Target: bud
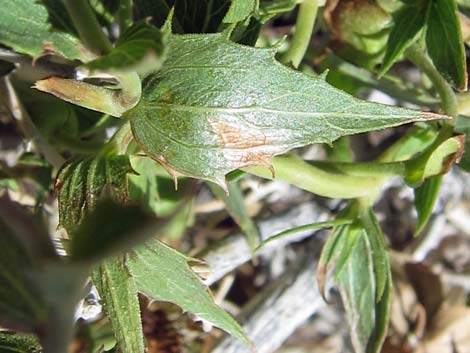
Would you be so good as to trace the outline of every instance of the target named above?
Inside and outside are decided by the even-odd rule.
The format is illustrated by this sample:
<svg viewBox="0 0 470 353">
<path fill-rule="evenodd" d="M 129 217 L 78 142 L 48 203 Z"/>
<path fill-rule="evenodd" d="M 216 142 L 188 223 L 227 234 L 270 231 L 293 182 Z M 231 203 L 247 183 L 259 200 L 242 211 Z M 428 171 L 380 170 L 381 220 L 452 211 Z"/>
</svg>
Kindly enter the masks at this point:
<svg viewBox="0 0 470 353">
<path fill-rule="evenodd" d="M 381 52 L 384 48 L 388 38 L 388 34 L 392 21 L 392 16 L 381 7 L 373 0 L 334 0 L 329 2 L 324 14 L 327 22 L 329 24 L 333 34 L 336 39 L 351 46 L 355 49 L 367 54 L 376 54 Z"/>
</svg>

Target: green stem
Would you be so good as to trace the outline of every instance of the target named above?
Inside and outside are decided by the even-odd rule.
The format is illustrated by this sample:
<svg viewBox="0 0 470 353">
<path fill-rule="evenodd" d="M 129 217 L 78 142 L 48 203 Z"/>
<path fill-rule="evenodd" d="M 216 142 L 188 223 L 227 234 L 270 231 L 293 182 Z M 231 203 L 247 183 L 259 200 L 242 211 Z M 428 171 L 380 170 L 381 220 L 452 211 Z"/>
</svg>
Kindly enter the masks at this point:
<svg viewBox="0 0 470 353">
<path fill-rule="evenodd" d="M 117 11 L 117 16 L 116 16 L 119 24 L 120 32 L 121 34 L 132 25 L 133 21 L 133 1 L 131 0 L 121 0 L 119 3 L 119 7 Z"/>
<path fill-rule="evenodd" d="M 318 5 L 317 0 L 304 0 L 299 7 L 295 31 L 291 44 L 288 50 L 280 60 L 285 64 L 292 63 L 293 67 L 297 68 L 302 60 L 306 52 L 309 45 L 311 35 L 313 30 L 318 9 Z"/>
<path fill-rule="evenodd" d="M 113 48 L 110 42 L 103 32 L 87 0 L 64 0 L 65 5 L 74 25 L 78 32 L 81 40 L 88 49 L 98 55 L 106 54 Z"/>
<path fill-rule="evenodd" d="M 126 120 L 118 129 L 109 141 L 104 145 L 102 149 L 99 153 L 101 155 L 105 155 L 109 153 L 126 154 L 129 143 L 132 141 L 133 137 L 131 129 L 130 122 Z"/>
<path fill-rule="evenodd" d="M 441 100 L 441 107 L 444 113 L 452 117 L 456 117 L 458 114 L 458 103 L 457 98 L 452 88 L 437 70 L 430 59 L 422 49 L 415 45 L 413 45 L 407 49 L 405 53 L 406 57 L 412 62 L 424 73 L 428 76 L 439 95 Z M 456 122 L 448 123 L 446 124 L 452 124 Z"/>
<path fill-rule="evenodd" d="M 274 179 L 287 182 L 308 191 L 321 196 L 333 198 L 342 198 L 346 199 L 362 197 L 375 193 L 379 191 L 383 180 L 381 177 L 361 177 L 329 172 L 309 164 L 296 155 L 290 154 L 272 158 L 272 164 L 275 175 Z M 269 179 L 273 179 L 271 172 L 267 169 L 263 167 L 250 167 L 243 169 L 252 174 Z"/>
<path fill-rule="evenodd" d="M 406 163 L 402 161 L 384 163 L 374 162 L 344 162 L 322 161 L 308 161 L 307 163 L 322 170 L 336 174 L 341 173 L 352 176 L 363 177 L 376 177 L 399 176 L 404 176 L 406 172 Z"/>
</svg>

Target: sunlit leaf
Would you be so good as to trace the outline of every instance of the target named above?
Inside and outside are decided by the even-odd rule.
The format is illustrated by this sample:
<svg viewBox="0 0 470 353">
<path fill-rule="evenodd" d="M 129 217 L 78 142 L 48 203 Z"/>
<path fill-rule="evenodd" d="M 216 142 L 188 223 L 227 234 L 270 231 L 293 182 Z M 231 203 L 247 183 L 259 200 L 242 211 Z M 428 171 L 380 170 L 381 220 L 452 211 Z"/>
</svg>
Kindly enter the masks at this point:
<svg viewBox="0 0 470 353">
<path fill-rule="evenodd" d="M 342 299 L 346 310 L 350 327 L 351 337 L 354 348 L 357 353 L 376 353 L 380 351 L 387 330 L 389 317 L 391 292 L 391 287 L 390 268 L 387 269 L 383 292 L 379 300 L 377 300 L 377 294 L 376 269 L 374 265 L 373 252 L 373 248 L 371 242 L 371 236 L 367 234 L 365 230 L 362 230 L 354 245 L 350 255 L 346 264 L 341 272 L 338 276 L 339 285 Z"/>
<path fill-rule="evenodd" d="M 183 175 L 213 181 L 224 187 L 224 176 L 230 171 L 251 165 L 269 166 L 271 157 L 297 147 L 315 143 L 329 143 L 342 136 L 391 127 L 410 122 L 439 117 L 432 114 L 362 101 L 332 87 L 320 78 L 307 75 L 287 68 L 274 60 L 275 49 L 256 49 L 235 44 L 228 41 L 220 34 L 210 35 L 174 35 L 170 37 L 168 57 L 161 70 L 148 78 L 144 84 L 142 98 L 139 104 L 126 114 L 130 118 L 134 136 L 147 154 L 164 165 L 174 175 Z"/>
<path fill-rule="evenodd" d="M 223 20 L 224 23 L 234 23 L 239 22 L 244 20 L 252 14 L 255 8 L 256 0 L 232 0 L 230 7 Z"/>
<path fill-rule="evenodd" d="M 70 59 L 82 59 L 87 56 L 84 49 L 76 37 L 71 34 L 54 30 L 48 22 L 48 13 L 45 7 L 41 4 L 34 0 L 18 0 L 14 1 L 3 1 L 0 16 L 0 43 L 10 47 L 16 51 L 22 53 L 35 57 L 48 52 L 53 52 Z"/>
<path fill-rule="evenodd" d="M 210 322 L 226 331 L 247 344 L 251 344 L 242 329 L 233 318 L 222 309 L 216 305 L 210 293 L 190 267 L 188 263 L 191 259 L 158 241 L 154 241 L 130 254 L 127 262 L 131 273 L 135 279 L 138 290 L 153 299 L 170 302 L 179 306 L 184 310 Z"/>
</svg>

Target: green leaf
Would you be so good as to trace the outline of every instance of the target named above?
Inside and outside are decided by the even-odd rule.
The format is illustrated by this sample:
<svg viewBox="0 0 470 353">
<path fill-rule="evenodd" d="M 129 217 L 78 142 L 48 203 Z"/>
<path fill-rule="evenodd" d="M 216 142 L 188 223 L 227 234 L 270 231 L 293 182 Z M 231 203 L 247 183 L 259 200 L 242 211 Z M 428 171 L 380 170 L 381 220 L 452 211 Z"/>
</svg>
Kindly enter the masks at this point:
<svg viewBox="0 0 470 353">
<path fill-rule="evenodd" d="M 105 312 L 111 323 L 120 351 L 124 353 L 142 353 L 145 351 L 143 334 L 137 290 L 135 283 L 127 268 L 124 257 L 117 257 L 105 261 L 94 270 L 92 274 L 92 278 L 104 305 Z"/>
<path fill-rule="evenodd" d="M 42 349 L 37 340 L 33 336 L 18 334 L 19 333 L 0 332 L 0 352 L 5 353 L 41 353 Z"/>
<path fill-rule="evenodd" d="M 427 150 L 406 162 L 406 172 L 405 181 L 410 185 L 420 185 L 425 179 L 447 173 L 454 162 L 459 160 L 462 154 L 465 142 L 465 139 L 463 135 L 456 135 L 438 144 L 438 142 L 433 144 L 431 149 Z"/>
<path fill-rule="evenodd" d="M 418 187 L 414 189 L 414 195 L 415 197 L 414 202 L 418 217 L 418 221 L 415 232 L 415 236 L 417 236 L 422 232 L 428 221 L 433 211 L 439 192 L 442 182 L 442 176 L 438 176 L 436 177 L 430 178 L 424 181 L 424 183 Z"/>
<path fill-rule="evenodd" d="M 85 50 L 80 43 L 77 38 L 67 33 L 55 31 L 48 22 L 48 13 L 45 7 L 34 0 L 17 0 L 15 1 L 6 1 L 2 2 L 2 9 L 0 17 L 0 43 L 10 47 L 17 52 L 36 57 L 45 52 L 51 51 L 68 59 L 84 59 L 86 56 Z"/>
<path fill-rule="evenodd" d="M 383 293 L 380 300 L 376 301 L 377 295 L 376 272 L 374 267 L 373 248 L 370 238 L 363 229 L 354 245 L 346 265 L 338 276 L 340 291 L 350 325 L 352 342 L 354 348 L 357 353 L 378 353 L 385 337 L 388 325 L 389 317 L 391 293 L 391 282 L 389 268 L 385 282 Z"/>
<path fill-rule="evenodd" d="M 334 88 L 320 78 L 306 75 L 283 66 L 274 60 L 275 49 L 258 49 L 242 46 L 228 41 L 220 34 L 208 35 L 174 35 L 170 37 L 168 57 L 161 70 L 148 78 L 144 84 L 142 98 L 139 104 L 126 115 L 130 119 L 134 136 L 145 152 L 154 159 L 161 162 L 173 175 L 183 175 L 213 181 L 224 187 L 224 176 L 230 171 L 251 165 L 269 166 L 271 156 L 284 153 L 293 148 L 315 143 L 330 143 L 342 136 L 381 129 L 419 120 L 437 118 L 432 114 L 362 101 Z"/>
<path fill-rule="evenodd" d="M 234 23 L 243 21 L 247 18 L 253 13 L 255 9 L 256 1 L 254 0 L 232 0 L 230 7 L 223 20 L 224 23 Z"/>
<path fill-rule="evenodd" d="M 461 116 L 457 118 L 456 129 L 455 127 L 456 132 L 460 133 L 465 134 L 465 141 L 464 152 L 458 165 L 461 169 L 467 172 L 470 172 L 470 118 Z"/>
<path fill-rule="evenodd" d="M 88 63 L 84 66 L 93 71 L 136 71 L 144 76 L 159 69 L 164 59 L 165 49 L 164 42 L 164 34 L 157 28 L 149 24 L 144 19 L 134 24 L 123 33 L 110 53 Z"/>
<path fill-rule="evenodd" d="M 188 311 L 197 316 L 210 322 L 234 336 L 250 346 L 251 344 L 242 329 L 232 317 L 215 304 L 210 293 L 191 269 L 188 263 L 191 259 L 158 241 L 153 241 L 130 254 L 127 262 L 129 269 L 135 280 L 138 290 L 144 294 L 154 299 L 173 303 L 181 307 L 184 311 Z"/>
<path fill-rule="evenodd" d="M 209 186 L 212 192 L 218 198 L 224 202 L 226 211 L 229 213 L 233 220 L 237 223 L 244 234 L 251 249 L 254 250 L 260 239 L 258 230 L 255 224 L 249 215 L 245 205 L 243 194 L 237 182 L 232 182 L 228 184 L 228 194 L 218 186 L 211 184 Z"/>
<path fill-rule="evenodd" d="M 127 178 L 127 173 L 133 173 L 128 157 L 123 155 L 113 156 L 90 157 L 85 159 L 73 161 L 62 168 L 58 175 L 56 184 L 59 191 L 59 223 L 70 232 L 74 230 L 79 225 L 83 218 L 96 204 L 102 195 L 108 196 L 117 202 L 124 204 L 129 201 Z"/>
<path fill-rule="evenodd" d="M 128 189 L 131 200 L 139 203 L 160 217 L 164 217 L 172 215 L 181 204 L 181 200 L 185 189 L 185 185 L 184 181 L 179 183 L 179 187 L 177 191 L 173 181 L 168 175 L 161 165 L 147 157 L 139 156 L 131 156 L 130 159 L 132 167 L 136 174 L 128 174 Z"/>
<path fill-rule="evenodd" d="M 461 90 L 466 90 L 467 84 L 466 58 L 457 10 L 457 5 L 455 0 L 431 0 L 428 5 L 426 39 L 426 44 L 428 53 L 433 62 L 442 75 L 457 88 Z"/>
<path fill-rule="evenodd" d="M 373 269 L 375 277 L 376 293 L 376 301 L 379 302 L 382 298 L 383 295 L 386 290 L 389 279 L 390 266 L 384 236 L 377 219 L 372 209 L 365 209 L 360 211 L 360 220 L 368 240 L 371 251 Z"/>
<path fill-rule="evenodd" d="M 425 10 L 417 6 L 403 6 L 394 16 L 394 25 L 389 35 L 386 50 L 380 75 L 384 75 L 396 61 L 400 59 L 406 48 L 416 41 L 418 34 L 424 28 L 426 19 Z"/>
</svg>

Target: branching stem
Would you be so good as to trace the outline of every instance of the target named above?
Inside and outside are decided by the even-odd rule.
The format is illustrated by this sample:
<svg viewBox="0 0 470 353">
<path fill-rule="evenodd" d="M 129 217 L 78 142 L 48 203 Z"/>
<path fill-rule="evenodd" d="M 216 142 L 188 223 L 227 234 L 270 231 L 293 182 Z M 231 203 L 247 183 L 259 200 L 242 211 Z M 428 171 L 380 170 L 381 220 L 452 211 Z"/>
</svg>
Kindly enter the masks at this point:
<svg viewBox="0 0 470 353">
<path fill-rule="evenodd" d="M 433 84 L 439 95 L 441 100 L 441 107 L 444 113 L 449 116 L 454 117 L 458 116 L 458 103 L 457 98 L 452 88 L 435 67 L 430 59 L 422 49 L 415 45 L 413 45 L 407 49 L 405 53 L 406 57 L 418 67 L 422 72 L 426 74 Z M 451 122 L 446 124 L 452 124 Z"/>
</svg>

